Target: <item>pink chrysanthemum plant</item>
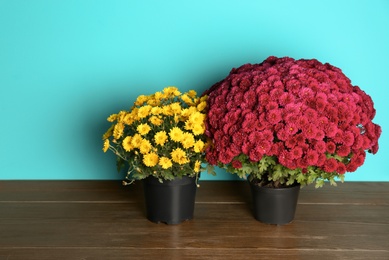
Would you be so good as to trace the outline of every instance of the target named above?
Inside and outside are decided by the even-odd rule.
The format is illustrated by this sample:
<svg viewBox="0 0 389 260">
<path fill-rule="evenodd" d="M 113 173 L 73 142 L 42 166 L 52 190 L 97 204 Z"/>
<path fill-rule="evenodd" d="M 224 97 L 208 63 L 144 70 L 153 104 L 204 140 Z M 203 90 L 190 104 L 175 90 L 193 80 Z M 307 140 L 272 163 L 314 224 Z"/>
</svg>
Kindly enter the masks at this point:
<svg viewBox="0 0 389 260">
<path fill-rule="evenodd" d="M 128 169 L 125 183 L 131 183 L 135 180 L 139 180 L 151 176 L 158 178 L 161 182 L 183 176 L 196 177 L 197 180 L 205 162 L 205 151 L 208 140 L 205 133 L 206 106 L 207 96 L 198 97 L 194 89 L 182 94 L 176 87 L 166 87 L 161 91 L 148 96 L 142 95 L 138 97 L 129 111 L 124 110 L 109 116 L 107 120 L 113 124 L 103 136 L 103 151 L 111 150 L 117 157 L 117 167 L 119 172 L 125 165 Z"/>
<path fill-rule="evenodd" d="M 323 64 L 314 59 L 309 60 L 303 59 L 297 60 L 287 57 L 279 58 L 271 56 L 259 64 L 247 64 L 232 70 L 227 77 L 210 88 L 206 93 L 208 97 L 208 109 L 206 123 L 206 133 L 212 141 L 206 152 L 206 159 L 212 165 L 216 165 L 243 178 L 248 178 L 261 186 L 282 187 L 298 184 L 305 185 L 313 183 L 320 187 L 327 181 L 336 186 L 336 180 L 343 181 L 345 172 L 353 172 L 364 163 L 366 151 L 375 154 L 378 150 L 378 141 L 382 128 L 372 122 L 376 112 L 371 97 L 357 86 L 353 86 L 341 70 L 327 63 Z"/>
</svg>

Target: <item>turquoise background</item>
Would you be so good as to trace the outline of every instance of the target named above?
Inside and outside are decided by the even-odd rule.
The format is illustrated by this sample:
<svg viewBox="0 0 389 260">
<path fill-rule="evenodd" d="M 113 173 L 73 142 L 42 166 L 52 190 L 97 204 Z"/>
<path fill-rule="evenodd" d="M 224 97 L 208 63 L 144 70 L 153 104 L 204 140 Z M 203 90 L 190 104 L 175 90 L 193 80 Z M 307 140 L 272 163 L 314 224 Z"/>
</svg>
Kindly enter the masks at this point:
<svg viewBox="0 0 389 260">
<path fill-rule="evenodd" d="M 127 109 L 139 94 L 150 94 L 169 85 L 177 86 L 183 91 L 194 89 L 200 93 L 227 75 L 232 68 L 247 63 L 259 63 L 269 56 L 289 56 L 295 58 L 315 58 L 339 67 L 353 82 L 373 97 L 377 114 L 374 121 L 383 127 L 378 154 L 368 156 L 365 164 L 356 172 L 346 174 L 346 180 L 357 181 L 389 181 L 389 175 L 383 163 L 388 160 L 388 120 L 384 120 L 388 110 L 389 12 L 389 1 L 368 0 L 350 1 L 333 0 L 319 1 L 198 0 L 194 1 L 120 0 L 62 0 L 0 0 L 0 179 L 114 179 L 123 178 L 116 172 L 113 154 L 103 154 L 101 136 L 109 126 L 105 117 L 122 109 Z M 219 171 L 217 178 L 203 174 L 201 179 L 230 179 L 229 174 Z"/>
</svg>

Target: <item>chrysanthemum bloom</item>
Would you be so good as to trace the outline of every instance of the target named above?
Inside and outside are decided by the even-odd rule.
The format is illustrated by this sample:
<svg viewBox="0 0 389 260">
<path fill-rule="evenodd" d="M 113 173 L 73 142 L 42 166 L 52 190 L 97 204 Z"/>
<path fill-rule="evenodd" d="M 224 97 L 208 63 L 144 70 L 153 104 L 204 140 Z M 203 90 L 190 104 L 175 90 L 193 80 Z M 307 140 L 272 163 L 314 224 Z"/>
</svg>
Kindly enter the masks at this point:
<svg viewBox="0 0 389 260">
<path fill-rule="evenodd" d="M 135 102 L 135 106 L 136 105 L 140 106 L 141 105 L 149 99 L 146 95 L 141 95 L 139 96 L 138 96 Z"/>
<path fill-rule="evenodd" d="M 197 160 L 195 163 L 194 168 L 194 170 L 198 172 L 199 170 L 200 172 L 201 166 L 201 162 Z"/>
<path fill-rule="evenodd" d="M 180 164 L 184 164 L 188 162 L 188 158 L 186 156 L 186 152 L 180 148 L 176 148 L 171 152 L 171 156 L 173 161 Z"/>
<path fill-rule="evenodd" d="M 161 107 L 157 106 L 156 107 L 152 107 L 151 112 L 152 115 L 159 115 L 163 113 L 163 109 Z"/>
<path fill-rule="evenodd" d="M 161 146 L 165 144 L 168 139 L 168 137 L 165 131 L 160 131 L 156 133 L 154 137 L 154 141 L 157 145 L 161 145 Z"/>
<path fill-rule="evenodd" d="M 158 164 L 159 158 L 157 154 L 152 152 L 153 153 L 145 154 L 143 157 L 143 163 L 148 167 L 153 167 Z"/>
<path fill-rule="evenodd" d="M 152 108 L 150 105 L 145 105 L 147 106 L 144 106 L 140 108 L 139 107 L 138 113 L 138 117 L 142 119 L 143 118 L 147 117 L 149 115 Z"/>
<path fill-rule="evenodd" d="M 120 123 L 116 124 L 113 131 L 113 135 L 115 139 L 118 139 L 122 137 L 124 129 L 124 125 L 123 123 Z"/>
<path fill-rule="evenodd" d="M 105 152 L 109 149 L 110 144 L 108 139 L 107 138 L 104 142 L 103 149 L 104 153 Z"/>
<path fill-rule="evenodd" d="M 183 132 L 180 128 L 176 127 L 174 127 L 170 130 L 169 135 L 171 139 L 172 140 L 176 142 L 180 142 L 182 140 L 183 136 Z"/>
<path fill-rule="evenodd" d="M 160 126 L 163 122 L 164 121 L 156 116 L 153 116 L 149 118 L 149 122 L 154 125 L 156 126 Z"/>
<path fill-rule="evenodd" d="M 189 118 L 190 122 L 191 121 L 193 125 L 197 125 L 203 123 L 205 118 L 205 115 L 199 112 L 194 112 L 196 113 L 191 114 Z"/>
<path fill-rule="evenodd" d="M 205 148 L 205 143 L 201 140 L 199 140 L 195 142 L 193 148 L 194 146 L 194 150 L 196 153 L 200 153 L 203 152 L 204 146 Z"/>
<path fill-rule="evenodd" d="M 171 158 L 165 157 L 161 157 L 159 160 L 159 165 L 164 169 L 168 169 L 172 167 L 172 165 L 173 165 L 171 160 L 169 159 Z"/>
<path fill-rule="evenodd" d="M 141 144 L 143 139 L 142 138 L 140 134 L 136 134 L 132 137 L 131 141 L 131 145 L 135 148 L 139 148 Z"/>
<path fill-rule="evenodd" d="M 195 124 L 192 126 L 192 130 L 193 134 L 197 136 L 200 135 L 204 134 L 205 130 L 205 124 L 203 123 L 199 124 Z"/>
<path fill-rule="evenodd" d="M 190 133 L 183 133 L 182 140 L 181 138 L 181 143 L 183 147 L 183 148 L 187 149 L 191 148 L 195 144 L 195 140 L 194 136 Z"/>
<path fill-rule="evenodd" d="M 199 110 L 200 112 L 204 110 L 206 107 L 207 106 L 206 101 L 203 101 L 201 102 L 197 105 L 198 112 Z"/>
<path fill-rule="evenodd" d="M 140 135 L 143 135 L 141 136 L 148 134 L 151 129 L 151 127 L 147 124 L 140 124 L 139 126 L 138 124 L 137 130 Z"/>
<path fill-rule="evenodd" d="M 172 104 L 171 103 L 170 107 L 174 114 L 180 114 L 181 112 L 181 107 L 180 103 L 176 102 Z"/>
<path fill-rule="evenodd" d="M 122 143 L 123 149 L 124 147 L 125 151 L 129 152 L 130 151 L 134 148 L 132 144 L 132 137 L 130 136 L 126 136 L 128 137 L 125 137 Z"/>
<path fill-rule="evenodd" d="M 141 144 L 140 143 L 139 149 L 140 153 L 145 154 L 149 153 L 152 148 L 152 145 L 149 140 L 145 139 L 142 139 Z"/>
</svg>

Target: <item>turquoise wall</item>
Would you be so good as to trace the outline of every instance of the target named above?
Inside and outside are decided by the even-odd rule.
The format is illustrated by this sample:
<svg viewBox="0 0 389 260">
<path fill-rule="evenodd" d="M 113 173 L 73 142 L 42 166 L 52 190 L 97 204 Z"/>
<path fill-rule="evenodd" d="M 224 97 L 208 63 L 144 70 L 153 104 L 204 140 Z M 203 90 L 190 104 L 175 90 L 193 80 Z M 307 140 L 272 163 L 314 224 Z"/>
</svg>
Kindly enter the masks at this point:
<svg viewBox="0 0 389 260">
<path fill-rule="evenodd" d="M 226 76 L 232 68 L 249 62 L 258 63 L 271 55 L 297 58 L 314 58 L 340 67 L 349 78 L 373 97 L 377 111 L 375 122 L 382 126 L 383 134 L 380 140 L 380 151 L 374 156 L 368 156 L 365 164 L 357 172 L 347 174 L 346 180 L 359 181 L 389 181 L 389 175 L 382 165 L 389 157 L 387 111 L 389 111 L 388 93 L 389 29 L 389 1 L 368 0 L 350 1 L 332 0 L 318 1 L 200 0 L 193 1 L 121 0 L 57 0 L 0 0 L 0 179 L 111 179 L 122 178 L 116 173 L 113 154 L 104 154 L 101 149 L 101 136 L 109 125 L 105 120 L 107 116 L 131 105 L 138 95 L 151 93 L 169 85 L 177 86 L 183 91 L 193 89 L 201 92 Z M 216 179 L 227 179 L 232 177 L 220 171 Z M 202 179 L 215 179 L 204 174 Z"/>
</svg>

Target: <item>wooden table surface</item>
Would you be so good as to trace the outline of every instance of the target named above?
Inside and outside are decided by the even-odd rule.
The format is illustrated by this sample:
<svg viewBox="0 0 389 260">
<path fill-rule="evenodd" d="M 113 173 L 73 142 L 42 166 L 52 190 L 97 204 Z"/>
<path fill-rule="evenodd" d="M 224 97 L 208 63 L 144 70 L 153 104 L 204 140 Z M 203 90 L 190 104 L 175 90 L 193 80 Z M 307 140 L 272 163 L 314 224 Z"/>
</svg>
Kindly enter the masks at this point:
<svg viewBox="0 0 389 260">
<path fill-rule="evenodd" d="M 197 193 L 194 219 L 177 225 L 155 224 L 145 219 L 145 212 L 142 186 L 140 182 L 130 186 L 121 186 L 120 181 L 0 181 L 0 260 L 57 259 L 236 259 L 354 259 L 389 259 L 389 182 L 347 182 L 336 187 L 328 185 L 318 190 L 311 186 L 305 187 L 301 190 L 295 219 L 292 223 L 282 226 L 262 224 L 254 219 L 251 212 L 251 200 L 248 183 L 241 181 L 202 181 Z"/>
</svg>

